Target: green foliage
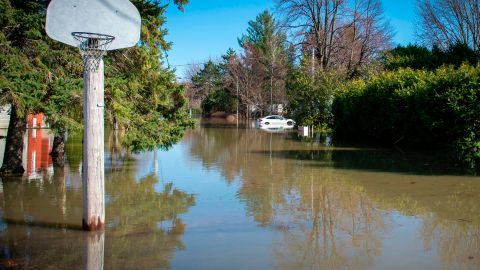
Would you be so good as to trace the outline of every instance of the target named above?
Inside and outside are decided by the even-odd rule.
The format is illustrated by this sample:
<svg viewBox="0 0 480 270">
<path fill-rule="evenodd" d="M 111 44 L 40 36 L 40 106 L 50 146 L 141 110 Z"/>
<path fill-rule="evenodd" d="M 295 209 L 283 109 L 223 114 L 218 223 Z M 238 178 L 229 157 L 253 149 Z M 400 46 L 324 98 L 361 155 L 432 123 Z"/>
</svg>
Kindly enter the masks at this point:
<svg viewBox="0 0 480 270">
<path fill-rule="evenodd" d="M 193 86 L 195 90 L 195 95 L 201 99 L 202 101 L 206 99 L 211 93 L 220 89 L 223 87 L 222 78 L 222 66 L 213 62 L 214 61 L 210 60 L 200 69 L 200 71 L 194 75 L 191 79 Z"/>
<path fill-rule="evenodd" d="M 465 162 L 472 168 L 480 168 L 480 69 L 464 65 L 457 69 L 453 67 L 442 67 L 435 71 L 404 69 L 384 73 L 374 76 L 367 81 L 357 80 L 348 84 L 337 93 L 333 106 L 335 136 L 339 138 L 390 145 L 395 144 L 400 144 L 425 148 L 444 149 L 453 150 L 461 160 Z"/>
<path fill-rule="evenodd" d="M 277 23 L 269 11 L 264 11 L 256 17 L 255 21 L 249 21 L 247 30 L 247 34 L 242 36 L 239 40 L 240 46 L 244 47 L 250 44 L 255 46 L 266 52 L 269 50 L 269 42 L 273 39 L 280 33 L 276 33 L 276 25 Z"/>
<path fill-rule="evenodd" d="M 189 0 L 174 0 L 174 4 L 177 5 L 178 9 L 182 11 L 183 13 L 184 9 L 184 6 L 188 4 L 191 1 Z"/>
<path fill-rule="evenodd" d="M 435 47 L 431 50 L 421 46 L 415 45 L 399 46 L 385 53 L 384 58 L 384 65 L 389 70 L 395 70 L 401 68 L 426 69 L 433 70 L 443 65 L 453 65 L 457 67 L 464 63 L 475 65 L 478 63 L 479 55 L 467 46 L 462 44 L 457 44 L 452 46 L 451 46 L 446 50 L 441 50 L 437 47 Z"/>
<path fill-rule="evenodd" d="M 238 56 L 235 50 L 231 48 L 229 48 L 225 54 L 221 56 L 222 60 L 219 64 L 220 72 L 221 73 L 223 77 L 230 75 L 229 72 L 229 66 L 233 60 L 237 59 Z"/>
<path fill-rule="evenodd" d="M 226 54 L 222 56 L 222 61 L 219 63 L 214 63 L 213 61 L 209 60 L 191 79 L 193 86 L 196 92 L 195 95 L 201 99 L 201 108 L 204 115 L 210 114 L 214 112 L 221 111 L 229 113 L 233 112 L 236 109 L 237 103 L 235 96 L 225 87 L 231 86 L 234 81 L 227 79 L 229 66 L 231 58 L 236 56 L 235 50 L 229 49 Z"/>
<path fill-rule="evenodd" d="M 82 76 L 83 70 L 82 61 L 76 49 L 52 40 L 46 35 L 44 30 L 47 1 L 37 1 L 33 0 L 17 1 L 0 0 L 0 43 L 0 62 L 4 63 L 0 68 L 0 105 L 11 103 L 19 116 L 24 116 L 29 113 L 44 112 L 54 132 L 59 135 L 67 131 L 81 130 L 82 114 Z M 167 147 L 180 139 L 185 129 L 193 124 L 187 113 L 186 100 L 183 87 L 176 83 L 173 71 L 162 67 L 162 51 L 170 49 L 171 44 L 164 39 L 167 33 L 163 26 L 165 22 L 164 12 L 167 6 L 161 4 L 157 1 L 133 0 L 142 17 L 141 45 L 128 49 L 110 53 L 105 57 L 106 67 L 106 85 L 105 90 L 106 106 L 106 122 L 127 130 L 127 135 L 124 144 L 134 151 L 152 148 L 158 145 Z M 181 9 L 189 0 L 177 0 L 173 2 Z"/>
<path fill-rule="evenodd" d="M 288 63 L 287 62 L 290 48 L 287 49 L 287 39 L 286 34 L 278 22 L 269 11 L 266 10 L 257 16 L 255 20 L 248 23 L 247 34 L 242 36 L 239 40 L 239 45 L 244 48 L 250 47 L 254 50 L 253 54 L 256 59 L 263 67 L 267 73 L 271 72 L 283 74 L 283 70 Z M 278 77 L 278 75 L 270 74 L 266 77 Z"/>
<path fill-rule="evenodd" d="M 12 103 L 16 112 L 23 117 L 27 114 L 41 112 L 45 113 L 54 133 L 59 134 L 67 129 L 75 130 L 80 128 L 81 112 L 81 87 L 82 64 L 77 50 L 54 41 L 47 37 L 44 30 L 45 12 L 47 1 L 19 1 L 11 2 L 3 0 L 0 3 L 0 10 L 2 14 L 0 40 L 1 38 L 0 58 L 5 58 L 5 65 L 1 72 L 0 91 L 3 95 L 0 99 L 0 104 Z"/>
<path fill-rule="evenodd" d="M 44 107 L 43 111 L 48 118 L 47 120 L 50 124 L 50 126 L 56 134 L 61 135 L 67 130 L 71 132 L 77 132 L 82 129 L 82 125 L 79 119 L 82 119 L 82 111 L 79 104 L 82 104 L 82 87 L 83 81 L 79 78 L 72 78 L 65 76 L 66 77 L 61 77 L 54 80 L 49 84 L 49 90 L 47 94 L 46 100 L 44 100 Z"/>
<path fill-rule="evenodd" d="M 201 105 L 204 114 L 208 114 L 213 112 L 220 111 L 231 113 L 236 109 L 237 103 L 235 97 L 230 94 L 226 89 L 217 89 L 208 95 L 206 99 L 204 99 Z"/>
<path fill-rule="evenodd" d="M 140 151 L 158 146 L 166 148 L 181 139 L 185 130 L 193 125 L 193 121 L 189 118 L 187 108 L 187 101 L 184 87 L 175 82 L 175 76 L 173 71 L 162 66 L 163 51 L 171 49 L 171 44 L 164 39 L 168 31 L 163 27 L 166 21 L 164 14 L 168 5 L 161 5 L 158 1 L 136 0 L 132 2 L 138 9 L 142 18 L 141 39 L 140 45 L 121 51 L 112 52 L 106 59 L 106 87 L 105 98 L 107 107 L 106 120 L 112 125 L 126 131 L 123 141 L 124 146 L 133 151 Z M 173 2 L 183 10 L 183 5 L 188 3 L 188 0 L 178 0 Z"/>
<path fill-rule="evenodd" d="M 14 8 L 13 4 L 21 4 L 19 3 L 11 3 L 7 0 L 0 0 L 0 10 L 2 14 L 0 21 L 0 54 L 0 61 L 2 64 L 0 67 L 0 105 L 11 103 L 17 114 L 21 117 L 25 116 L 27 112 L 40 110 L 41 106 L 41 100 L 46 91 L 45 78 L 37 65 L 39 59 L 33 57 L 33 51 L 37 49 L 34 43 L 29 39 L 35 39 L 38 35 L 38 23 L 35 22 L 40 18 L 27 12 L 27 11 Z M 43 48 L 40 45 L 38 49 Z"/>
<path fill-rule="evenodd" d="M 264 11 L 253 20 L 248 23 L 247 33 L 238 39 L 239 45 L 244 49 L 244 53 L 242 57 L 241 71 L 252 74 L 249 76 L 244 76 L 240 75 L 240 80 L 251 80 L 255 82 L 245 85 L 245 89 L 248 93 L 243 96 L 249 96 L 248 100 L 242 101 L 246 104 L 254 104 L 260 111 L 271 110 L 273 104 L 284 104 L 286 95 L 285 86 L 285 80 L 287 76 L 287 71 L 294 64 L 289 62 L 291 54 L 290 47 L 287 46 L 287 40 L 285 31 L 269 11 Z"/>
<path fill-rule="evenodd" d="M 287 94 L 288 102 L 287 111 L 289 116 L 297 122 L 297 124 L 305 126 L 313 126 L 318 128 L 325 129 L 330 125 L 332 120 L 333 120 L 330 112 L 335 90 L 337 89 L 341 80 L 333 73 L 324 72 L 317 74 L 316 80 L 312 79 L 311 75 L 296 70 L 291 76 L 287 82 Z"/>
</svg>

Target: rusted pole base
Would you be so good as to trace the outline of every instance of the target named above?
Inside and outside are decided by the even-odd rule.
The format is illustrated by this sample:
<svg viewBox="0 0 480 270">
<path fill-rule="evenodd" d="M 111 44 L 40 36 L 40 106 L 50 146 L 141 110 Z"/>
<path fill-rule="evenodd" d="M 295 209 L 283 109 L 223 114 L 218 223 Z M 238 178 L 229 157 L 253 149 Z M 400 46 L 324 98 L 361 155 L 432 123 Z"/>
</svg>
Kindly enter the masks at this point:
<svg viewBox="0 0 480 270">
<path fill-rule="evenodd" d="M 104 221 L 103 223 L 100 217 L 97 217 L 97 219 L 93 218 L 87 222 L 84 218 L 82 221 L 82 229 L 86 231 L 94 231 L 103 230 L 104 228 Z"/>
</svg>

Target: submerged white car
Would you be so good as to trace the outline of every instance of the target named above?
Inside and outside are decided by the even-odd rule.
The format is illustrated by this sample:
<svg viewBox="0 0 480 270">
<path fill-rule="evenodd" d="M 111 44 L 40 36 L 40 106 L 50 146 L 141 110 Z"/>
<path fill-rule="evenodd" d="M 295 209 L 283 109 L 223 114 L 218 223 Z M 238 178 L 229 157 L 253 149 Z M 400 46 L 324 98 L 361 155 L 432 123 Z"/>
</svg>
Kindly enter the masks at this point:
<svg viewBox="0 0 480 270">
<path fill-rule="evenodd" d="M 295 121 L 291 119 L 287 119 L 281 116 L 277 115 L 270 115 L 263 118 L 259 118 L 257 121 L 257 125 L 262 128 L 263 127 L 278 127 L 289 128 L 293 128 L 295 124 Z"/>
</svg>

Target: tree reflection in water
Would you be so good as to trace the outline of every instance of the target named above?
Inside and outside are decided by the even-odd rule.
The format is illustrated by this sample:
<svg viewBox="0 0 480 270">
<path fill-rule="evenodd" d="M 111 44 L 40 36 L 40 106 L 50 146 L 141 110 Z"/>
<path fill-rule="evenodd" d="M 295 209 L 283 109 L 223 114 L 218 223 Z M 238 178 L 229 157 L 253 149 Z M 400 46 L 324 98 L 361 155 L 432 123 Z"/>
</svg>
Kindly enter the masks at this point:
<svg viewBox="0 0 480 270">
<path fill-rule="evenodd" d="M 215 166 L 222 172 L 229 182 L 237 176 L 241 178 L 241 185 L 237 196 L 246 206 L 246 211 L 260 226 L 274 229 L 284 235 L 275 244 L 274 254 L 278 264 L 277 269 L 330 269 L 345 268 L 366 269 L 380 252 L 380 241 L 379 237 L 386 226 L 380 211 L 376 210 L 372 203 L 359 186 L 351 186 L 329 169 L 320 171 L 305 168 L 303 161 L 293 161 L 277 157 L 275 150 L 310 149 L 310 145 L 286 138 L 281 134 L 266 134 L 258 130 L 247 130 L 205 128 L 195 130 L 190 136 L 191 154 L 200 159 L 207 168 Z M 329 158 L 328 153 L 325 157 L 327 164 Z"/>
<path fill-rule="evenodd" d="M 373 203 L 362 191 L 361 187 L 353 185 L 339 178 L 329 169 L 321 173 L 305 172 L 294 177 L 289 184 L 289 199 L 283 204 L 278 207 L 280 213 L 275 222 L 282 222 L 283 237 L 277 241 L 275 253 L 279 269 L 370 269 L 376 256 L 381 254 L 381 237 L 387 229 L 387 224 L 380 210 L 376 209 Z"/>
<path fill-rule="evenodd" d="M 476 179 L 449 177 L 440 178 L 428 175 L 460 174 L 459 168 L 444 166 L 438 155 L 424 155 L 372 149 L 326 147 L 320 144 L 301 143 L 293 139 L 294 134 L 267 134 L 255 129 L 217 128 L 207 126 L 198 128 L 191 132 L 185 142 L 194 158 L 201 161 L 205 168 L 219 170 L 228 182 L 239 179 L 238 199 L 245 204 L 247 214 L 262 227 L 279 232 L 281 236 L 274 243 L 274 256 L 277 269 L 370 269 L 382 254 L 384 237 L 396 226 L 392 213 L 399 212 L 407 217 L 414 216 L 424 225 L 418 233 L 422 238 L 425 249 L 433 249 L 444 269 L 476 269 L 480 255 L 479 207 L 480 195 L 471 191 L 480 189 L 480 182 Z"/>
<path fill-rule="evenodd" d="M 480 214 L 480 192 L 480 182 L 478 178 L 474 177 L 445 176 L 433 177 L 422 176 L 417 177 L 394 175 L 373 178 L 368 173 L 357 176 L 352 182 L 361 183 L 365 193 L 382 209 L 390 211 L 396 211 L 406 216 L 416 216 L 421 220 L 422 225 L 418 233 L 419 238 L 423 241 L 425 251 L 435 251 L 441 260 L 440 269 L 478 269 L 480 256 Z"/>
<path fill-rule="evenodd" d="M 198 175 L 211 175 L 226 182 L 200 188 L 201 202 L 189 218 L 195 229 L 187 230 L 181 216 L 196 202 L 194 196 L 176 189 L 172 184 L 164 183 L 156 175 L 156 152 L 132 155 L 123 150 L 114 134 L 107 138 L 107 229 L 104 235 L 66 229 L 81 224 L 81 179 L 79 175 L 81 146 L 79 142 L 67 144 L 68 164 L 63 170 L 55 166 L 53 176 L 32 181 L 3 178 L 0 195 L 2 218 L 19 223 L 30 223 L 47 227 L 0 223 L 0 267 L 35 268 L 90 268 L 94 267 L 138 269 L 169 268 L 175 251 L 188 247 L 188 251 L 175 257 L 173 265 L 197 268 L 219 265 L 246 266 L 239 261 L 248 261 L 248 266 L 259 264 L 276 269 L 400 269 L 407 260 L 412 268 L 437 269 L 478 269 L 480 237 L 480 182 L 478 177 L 448 176 L 455 173 L 447 169 L 439 170 L 421 156 L 390 152 L 371 149 L 325 147 L 317 142 L 301 142 L 294 139 L 295 134 L 273 134 L 254 129 L 208 126 L 190 131 L 183 143 L 161 157 L 172 157 L 171 165 L 181 156 L 179 168 L 199 168 L 187 163 L 198 161 L 208 173 Z M 208 232 L 196 224 L 198 215 L 205 212 L 222 215 L 208 225 Z M 234 200 L 218 198 L 218 190 L 236 192 Z M 178 184 L 198 186 L 199 182 L 179 180 Z M 211 207 L 217 202 L 223 203 L 221 211 Z M 180 178 L 189 174 L 170 172 Z M 182 239 L 183 232 L 191 234 Z M 52 222 L 59 225 L 52 229 Z M 249 218 L 244 219 L 243 210 Z M 202 216 L 207 222 L 211 218 Z M 257 224 L 252 230 L 251 223 Z"/>
<path fill-rule="evenodd" d="M 438 248 L 441 258 L 443 259 L 441 269 L 478 269 L 479 266 L 478 261 L 480 257 L 480 223 L 472 224 L 468 221 L 452 222 L 453 221 L 447 222 L 427 218 L 424 222 L 424 227 L 421 233 L 424 243 L 426 249 Z"/>
<path fill-rule="evenodd" d="M 50 267 L 61 269 L 77 268 L 81 265 L 87 269 L 103 267 L 117 269 L 168 269 L 175 250 L 184 248 L 181 237 L 186 227 L 179 216 L 195 204 L 195 196 L 176 189 L 171 183 L 160 184 L 160 179 L 153 173 L 139 179 L 135 178 L 138 168 L 136 158 L 118 154 L 107 156 L 113 160 L 108 164 L 114 164 L 106 174 L 106 222 L 107 226 L 105 234 L 94 234 L 73 229 L 81 228 L 82 200 L 81 177 L 78 172 L 78 152 L 82 150 L 80 143 L 74 141 L 67 147 L 67 154 L 72 153 L 76 168 L 71 169 L 68 161 L 64 169 L 54 167 L 54 174 L 49 178 L 44 177 L 37 181 L 28 181 L 24 179 L 2 179 L 2 191 L 0 195 L 3 202 L 0 207 L 3 221 L 0 225 L 0 268 L 7 267 L 32 268 L 44 269 Z"/>
<path fill-rule="evenodd" d="M 184 248 L 180 236 L 184 233 L 185 227 L 179 215 L 186 212 L 195 202 L 194 196 L 174 189 L 172 184 L 165 184 L 161 192 L 155 191 L 155 187 L 158 183 L 158 178 L 153 174 L 136 181 L 130 170 L 116 170 L 106 177 L 110 183 L 105 187 L 110 199 L 106 210 L 108 215 L 107 222 L 106 260 L 106 264 L 113 268 L 138 269 L 147 269 L 168 268 L 170 259 L 176 250 Z"/>
</svg>

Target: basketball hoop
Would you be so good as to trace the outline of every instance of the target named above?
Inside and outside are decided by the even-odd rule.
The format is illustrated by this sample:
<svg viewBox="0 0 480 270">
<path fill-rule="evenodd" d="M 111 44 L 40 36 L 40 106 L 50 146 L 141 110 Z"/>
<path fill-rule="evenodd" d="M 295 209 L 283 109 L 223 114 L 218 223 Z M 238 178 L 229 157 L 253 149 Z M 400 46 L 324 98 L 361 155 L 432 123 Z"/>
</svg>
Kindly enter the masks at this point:
<svg viewBox="0 0 480 270">
<path fill-rule="evenodd" d="M 141 20 L 140 13 L 130 0 L 50 0 L 46 13 L 45 30 L 49 37 L 65 44 L 79 48 L 83 63 L 83 118 L 84 122 L 82 160 L 83 200 L 83 209 L 82 222 L 84 230 L 100 230 L 104 228 L 105 222 L 105 201 L 104 128 L 104 66 L 101 61 L 106 51 L 132 47 L 139 43 L 141 31 Z"/>
<path fill-rule="evenodd" d="M 79 42 L 79 46 L 80 53 L 82 57 L 84 65 L 84 69 L 88 69 L 90 71 L 96 71 L 101 60 L 106 53 L 109 46 L 115 38 L 114 36 L 104 34 L 100 34 L 83 32 L 72 32 L 72 36 Z"/>
</svg>

